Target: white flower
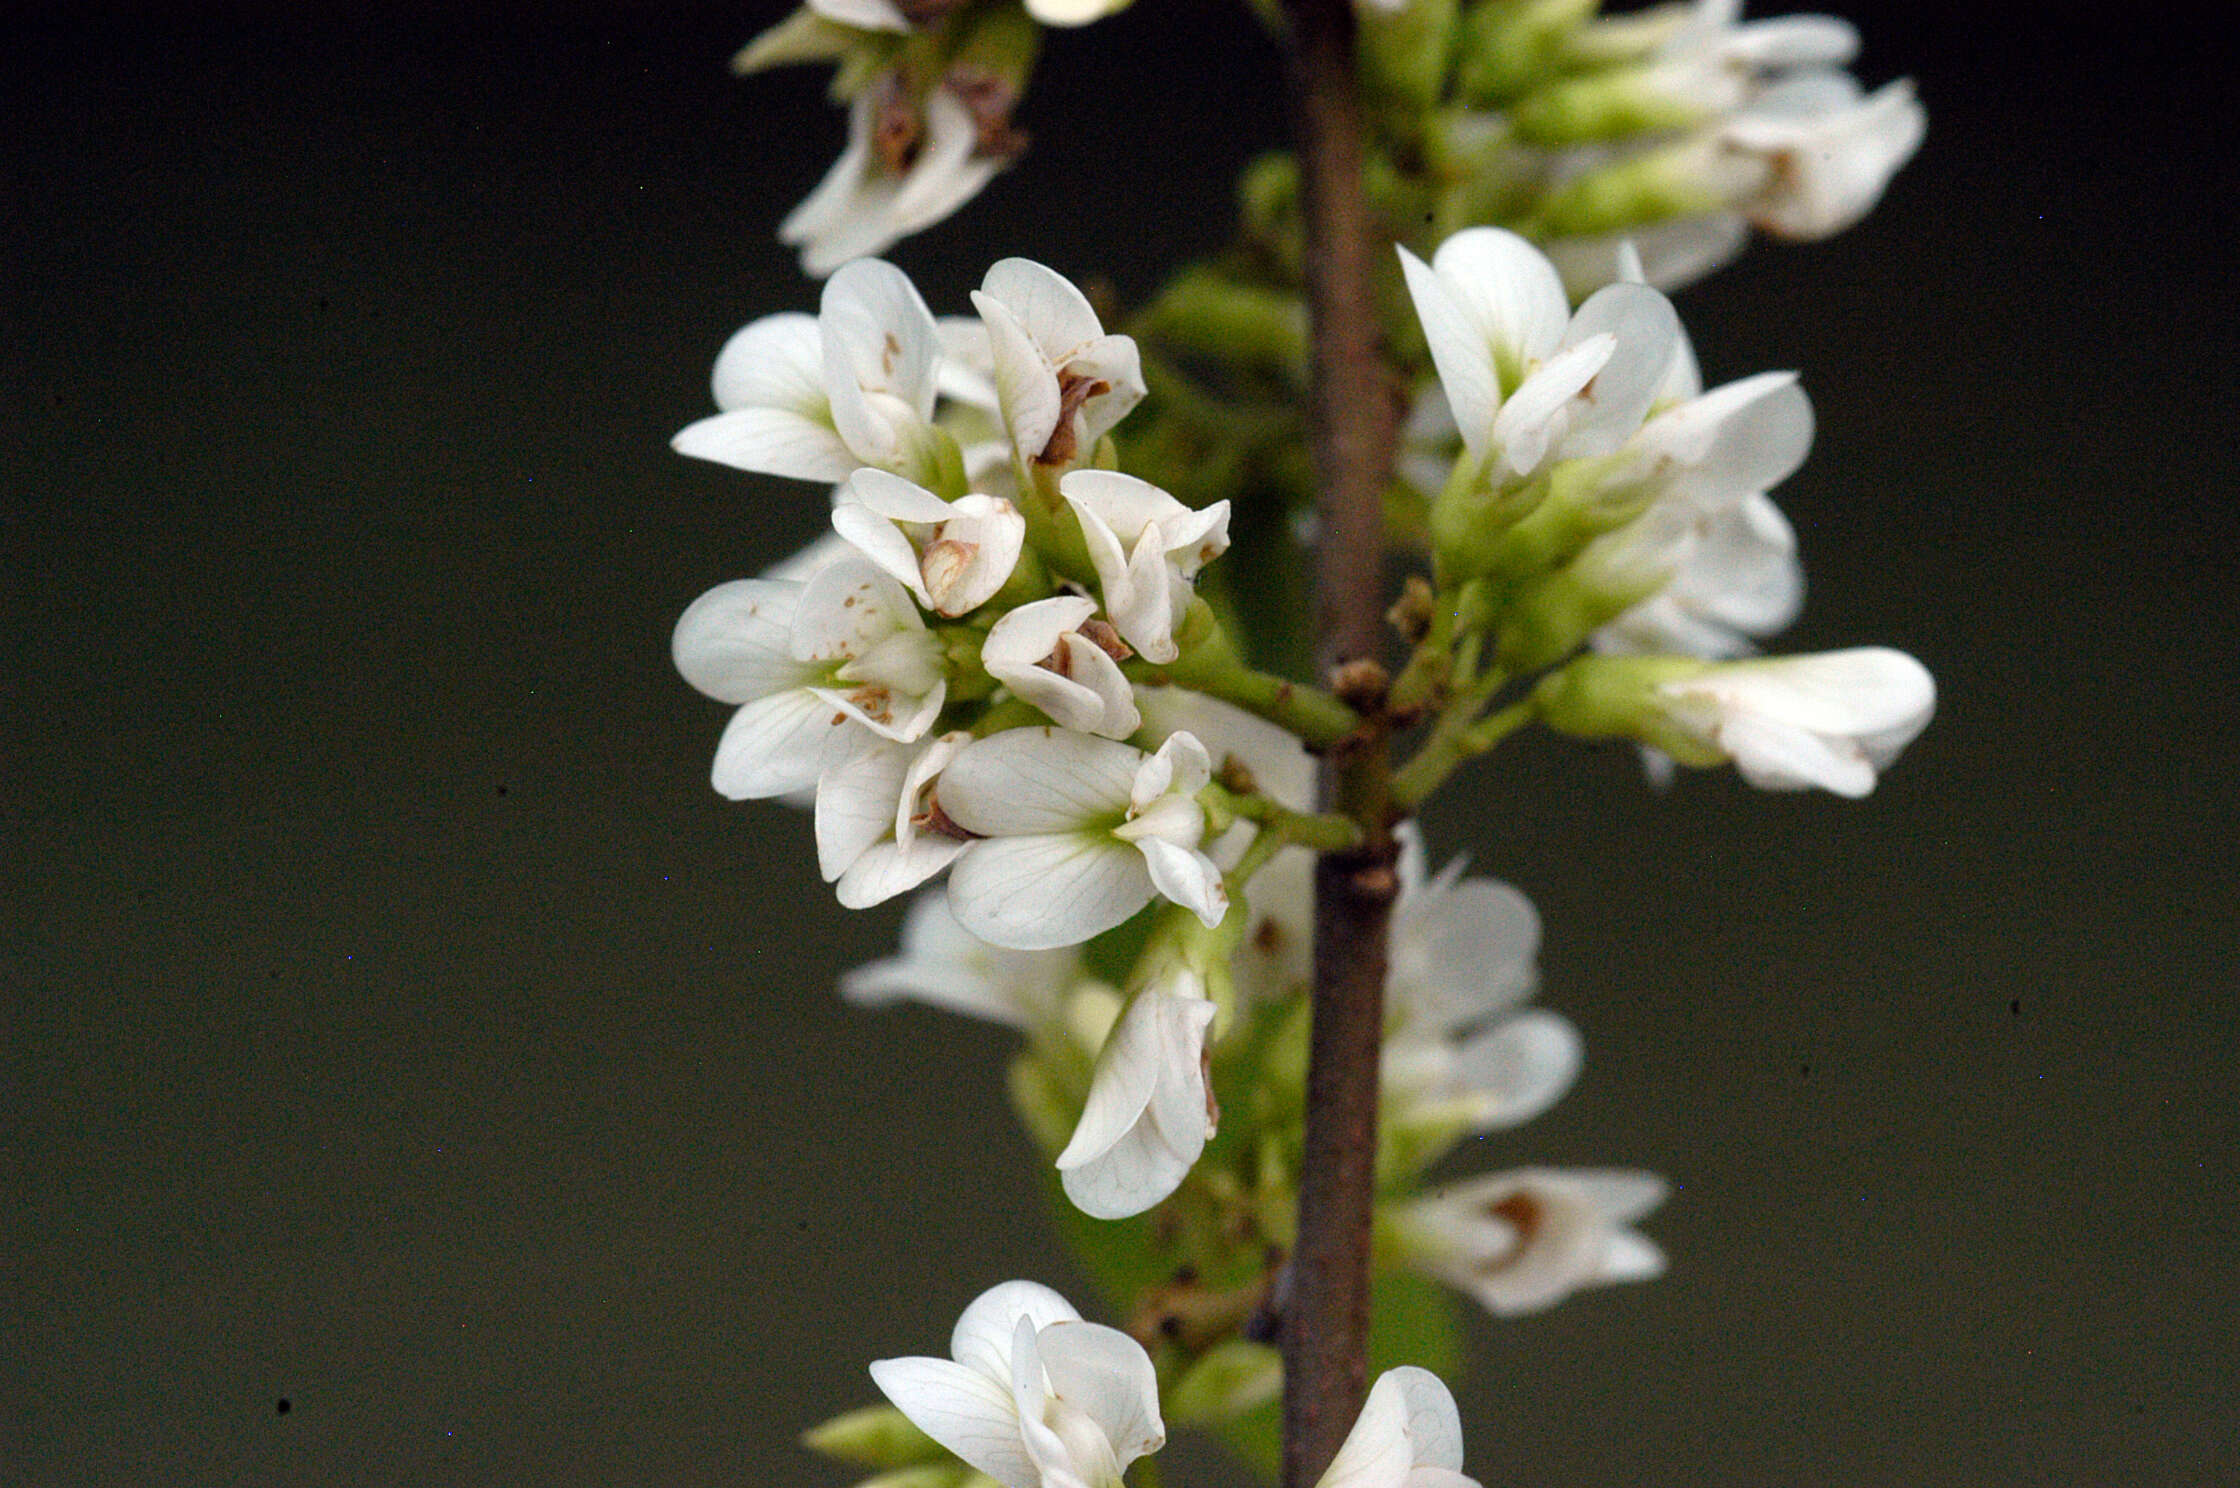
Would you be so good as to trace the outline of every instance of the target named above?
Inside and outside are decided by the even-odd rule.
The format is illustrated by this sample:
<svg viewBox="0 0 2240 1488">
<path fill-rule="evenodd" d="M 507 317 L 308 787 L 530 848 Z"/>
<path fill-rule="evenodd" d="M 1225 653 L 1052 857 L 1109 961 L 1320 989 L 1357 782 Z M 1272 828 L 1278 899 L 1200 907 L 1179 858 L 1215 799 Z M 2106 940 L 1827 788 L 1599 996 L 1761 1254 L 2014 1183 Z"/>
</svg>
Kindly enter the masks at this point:
<svg viewBox="0 0 2240 1488">
<path fill-rule="evenodd" d="M 1137 348 L 1131 337 L 1106 334 L 1088 300 L 1064 277 L 1030 259 L 1010 258 L 993 265 L 972 298 L 990 337 L 994 378 L 1006 424 L 1020 461 L 1067 465 L 1087 455 L 1101 437 L 1146 395 Z"/>
<path fill-rule="evenodd" d="M 906 275 L 880 260 L 851 263 L 825 285 L 817 318 L 795 312 L 763 317 L 734 334 L 717 358 L 712 382 L 719 413 L 688 426 L 671 441 L 678 452 L 752 472 L 823 481 L 843 481 L 863 465 L 910 474 L 925 462 L 935 399 L 939 344 L 932 318 Z"/>
<path fill-rule="evenodd" d="M 1629 243 L 1640 258 L 1639 280 L 1667 293 L 1695 283 L 1740 255 L 1749 238 L 1748 222 L 1738 213 L 1718 212 L 1649 223 L 1628 229 L 1624 235 L 1559 238 L 1542 245 L 1573 299 L 1583 300 L 1601 287 L 1630 277 L 1620 270 L 1622 249 Z"/>
<path fill-rule="evenodd" d="M 947 695 L 940 650 L 905 591 L 862 559 L 848 559 L 824 568 L 804 584 L 748 579 L 721 585 L 698 598 L 678 621 L 671 646 L 675 663 L 687 682 L 716 699 L 741 705 L 719 741 L 713 772 L 714 788 L 730 799 L 764 798 L 803 789 L 815 783 L 826 767 L 877 737 L 908 743 L 926 732 Z"/>
<path fill-rule="evenodd" d="M 862 30 L 880 31 L 908 34 L 914 27 L 895 0 L 807 0 L 808 9 L 832 23 Z"/>
<path fill-rule="evenodd" d="M 1169 663 L 1180 655 L 1173 633 L 1187 611 L 1197 570 L 1228 547 L 1229 503 L 1225 500 L 1195 511 L 1151 483 L 1115 471 L 1075 470 L 1060 480 L 1060 492 L 1076 512 L 1102 592 L 1105 610 L 1124 639 L 1152 663 Z"/>
<path fill-rule="evenodd" d="M 1049 26 L 1074 27 L 1088 24 L 1124 9 L 1133 0 L 1026 0 L 1026 10 L 1039 23 Z"/>
<path fill-rule="evenodd" d="M 1386 1371 L 1373 1385 L 1359 1417 L 1320 1480 L 1317 1488 L 1479 1488 L 1475 1481 L 1462 1473 L 1463 1447 L 1459 1415 L 1449 1390 L 1436 1375 L 1412 1365 Z"/>
<path fill-rule="evenodd" d="M 1813 437 L 1812 407 L 1790 373 L 1766 373 L 1686 398 L 1653 417 L 1628 447 L 1635 459 L 1608 477 L 1614 489 L 1650 505 L 1636 520 L 1595 540 L 1579 555 L 1574 573 L 1589 590 L 1643 598 L 1588 639 L 1597 650 L 1620 654 L 1674 653 L 1711 658 L 1748 654 L 1753 639 L 1786 627 L 1802 604 L 1803 582 L 1793 530 L 1764 492 L 1800 466 Z M 1687 390 L 1694 381 L 1692 360 L 1676 364 L 1673 386 Z"/>
<path fill-rule="evenodd" d="M 941 819 L 931 800 L 935 777 L 969 742 L 969 734 L 954 732 L 910 744 L 879 740 L 827 768 L 817 782 L 815 833 L 821 874 L 827 882 L 836 882 L 839 902 L 847 908 L 867 908 L 916 887 L 945 868 L 964 850 L 966 840 L 940 832 Z"/>
<path fill-rule="evenodd" d="M 1142 725 L 1131 687 L 1117 663 L 1129 653 L 1110 626 L 1091 621 L 1097 603 L 1084 597 L 1063 595 L 1014 608 L 993 625 L 982 647 L 982 662 L 989 674 L 1065 728 L 1122 740 Z"/>
<path fill-rule="evenodd" d="M 856 258 L 880 252 L 898 240 L 943 220 L 975 195 L 1009 162 L 1009 151 L 990 147 L 989 122 L 976 113 L 973 101 L 945 83 L 914 104 L 898 75 L 891 73 L 863 89 L 851 106 L 847 146 L 824 179 L 779 225 L 779 241 L 802 248 L 803 271 L 819 277 Z"/>
<path fill-rule="evenodd" d="M 1859 648 L 1835 652 L 1728 663 L 1656 687 L 1656 695 L 1668 721 L 1691 739 L 1730 758 L 1745 780 L 1761 789 L 1786 790 L 1819 787 L 1847 797 L 1863 797 L 1873 789 L 1877 770 L 1887 766 L 1926 725 L 1934 712 L 1935 688 L 1929 672 L 1911 656 L 1886 648 Z"/>
<path fill-rule="evenodd" d="M 912 901 L 904 922 L 900 955 L 857 968 L 842 976 L 841 992 L 850 1003 L 878 1007 L 904 998 L 1023 1030 L 1055 1024 L 1065 995 L 1073 986 L 1079 961 L 1071 949 L 1018 950 L 994 946 L 965 931 L 949 909 L 943 892 L 926 892 Z"/>
<path fill-rule="evenodd" d="M 939 787 L 940 805 L 955 825 L 989 840 L 974 842 L 955 864 L 949 882 L 950 906 L 965 929 L 997 945 L 1029 950 L 1080 943 L 1125 921 L 1158 894 L 1189 908 L 1208 926 L 1219 924 L 1228 904 L 1219 868 L 1199 849 L 1206 821 L 1195 796 L 1211 777 L 1204 747 L 1186 733 L 1173 736 L 1153 756 L 1114 741 L 1050 728 L 1010 729 L 973 743 L 946 768 Z"/>
<path fill-rule="evenodd" d="M 1135 995 L 1098 1056 L 1087 1101 L 1071 1140 L 1056 1160 L 1066 1194 L 1081 1211 L 1100 1219 L 1119 1219 L 1145 1211 L 1169 1196 L 1196 1161 L 1212 1133 L 1217 1115 L 1206 1074 L 1205 1036 L 1216 1012 L 1195 972 L 1179 970 Z"/>
<path fill-rule="evenodd" d="M 1673 654 L 1720 660 L 1752 653 L 1755 641 L 1779 631 L 1793 621 L 1802 605 L 1804 582 L 1793 529 L 1769 497 L 1759 492 L 1730 507 L 1705 513 L 1676 507 L 1652 511 L 1633 526 L 1592 543 L 1580 560 L 1582 568 L 1600 570 L 1610 587 L 1631 586 L 1642 566 L 1667 575 L 1660 590 L 1596 631 L 1588 641 L 1604 654 Z"/>
<path fill-rule="evenodd" d="M 1849 62 L 1858 50 L 1857 29 L 1838 18 L 1816 14 L 1784 16 L 1741 24 L 1742 0 L 1699 0 L 1684 23 L 1676 27 L 1645 72 L 1643 82 L 1679 104 L 1710 114 L 1727 114 L 1743 106 L 1765 86 L 1766 79 L 1799 68 L 1833 68 Z"/>
<path fill-rule="evenodd" d="M 1491 1312 L 1505 1316 L 1542 1310 L 1589 1285 L 1651 1279 L 1663 1273 L 1664 1259 L 1657 1246 L 1628 1226 L 1661 1203 L 1667 1189 L 1661 1178 L 1635 1171 L 1526 1169 L 1461 1182 L 1398 1206 L 1393 1219 L 1409 1264 L 1472 1295 Z"/>
<path fill-rule="evenodd" d="M 1401 825 L 1400 888 L 1390 927 L 1386 998 L 1392 1025 L 1382 1055 L 1383 1097 L 1395 1124 L 1482 1131 L 1521 1124 L 1555 1104 L 1575 1080 L 1582 1064 L 1581 1040 L 1571 1022 L 1552 1012 L 1521 1007 L 1536 988 L 1540 925 L 1532 904 L 1518 889 L 1493 879 L 1461 877 L 1460 859 L 1427 879 L 1420 835 L 1410 823 Z"/>
<path fill-rule="evenodd" d="M 1085 1322 L 1060 1295 L 1038 1284 L 1015 1280 L 993 1287 L 968 1306 L 953 1330 L 950 1360 L 916 1357 L 879 1360 L 869 1367 L 876 1385 L 907 1418 L 966 1463 L 1009 1488 L 1119 1488 L 1127 1465 L 1164 1444 L 1154 1368 L 1142 1347 L 1120 1330 Z"/>
<path fill-rule="evenodd" d="M 962 615 L 991 599 L 1009 578 L 1025 544 L 1025 521 L 1008 500 L 971 493 L 952 503 L 915 484 L 881 470 L 866 468 L 850 477 L 832 514 L 833 529 L 889 574 L 902 582 L 925 608 L 948 618 Z"/>
<path fill-rule="evenodd" d="M 1738 205 L 1761 230 L 1785 238 L 1807 240 L 1827 237 L 1856 223 L 1876 205 L 1891 178 L 1917 151 L 1925 134 L 1926 117 L 1909 80 L 1897 80 L 1865 97 L 1854 78 L 1836 71 L 1809 71 L 1785 79 L 1769 89 L 1715 132 L 1724 170 L 1748 184 L 1738 195 Z"/>
<path fill-rule="evenodd" d="M 1491 227 L 1465 230 L 1445 240 L 1429 265 L 1400 248 L 1407 284 L 1461 437 L 1475 459 L 1488 465 L 1496 454 L 1517 475 L 1529 475 L 1548 460 L 1610 453 L 1639 428 L 1672 359 L 1679 324 L 1668 300 L 1643 284 L 1614 284 L 1596 293 L 1573 315 L 1555 268 L 1539 250 L 1513 233 Z"/>
</svg>

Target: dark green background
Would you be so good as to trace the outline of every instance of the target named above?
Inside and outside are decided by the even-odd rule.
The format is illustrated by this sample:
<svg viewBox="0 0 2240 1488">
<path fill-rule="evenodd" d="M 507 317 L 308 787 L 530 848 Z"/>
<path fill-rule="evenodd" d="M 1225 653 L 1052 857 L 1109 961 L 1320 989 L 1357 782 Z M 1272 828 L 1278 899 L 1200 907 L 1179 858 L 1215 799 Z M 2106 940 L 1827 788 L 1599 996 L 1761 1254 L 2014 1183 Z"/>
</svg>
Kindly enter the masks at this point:
<svg viewBox="0 0 2240 1488">
<path fill-rule="evenodd" d="M 1014 1274 L 1082 1290 L 1040 1225 L 1028 1151 L 1003 1113 L 1005 1036 L 920 1011 L 851 1015 L 829 990 L 837 969 L 884 952 L 899 910 L 845 915 L 816 880 L 803 817 L 720 802 L 704 784 L 722 713 L 669 671 L 668 626 L 703 587 L 755 570 L 819 529 L 823 493 L 672 457 L 722 337 L 751 316 L 814 302 L 770 232 L 839 146 L 810 72 L 736 83 L 721 64 L 769 12 L 726 7 L 348 5 L 315 22 L 277 5 L 44 12 L 0 39 L 0 448 L 7 558 L 6 1432 L 0 1478 L 29 1485 L 840 1484 L 790 1442 L 800 1425 L 868 1398 L 867 1359 L 939 1349 L 963 1301 Z M 1528 889 L 1548 921 L 1545 1001 L 1585 1027 L 1589 1072 L 1562 1107 L 1469 1161 L 1641 1164 L 1679 1185 L 1651 1223 L 1672 1275 L 1475 1333 L 1463 1400 L 1473 1471 L 1490 1485 L 2225 1483 L 2240 1442 L 2233 1393 L 2236 616 L 2231 177 L 2204 42 L 2155 20 L 2159 7 L 1853 6 L 1870 81 L 1913 72 L 1932 112 L 1930 144 L 1867 225 L 1825 246 L 1765 250 L 1679 301 L 1713 379 L 1797 365 L 1821 412 L 1814 458 L 1779 494 L 1801 531 L 1814 594 L 1796 649 L 1882 641 L 1920 654 L 1942 683 L 1942 716 L 1868 803 L 1755 795 L 1716 775 L 1652 795 L 1627 756 L 1527 741 L 1441 806 L 1431 836 Z M 988 261 L 1016 251 L 1142 294 L 1165 265 L 1224 236 L 1230 172 L 1280 126 L 1267 54 L 1232 8 L 1143 1 L 1122 19 L 1057 40 L 1026 112 L 1036 150 L 956 221 L 897 250 L 938 311 L 958 311 Z M 1187 1457 L 1169 1481 L 1227 1480 Z"/>
</svg>

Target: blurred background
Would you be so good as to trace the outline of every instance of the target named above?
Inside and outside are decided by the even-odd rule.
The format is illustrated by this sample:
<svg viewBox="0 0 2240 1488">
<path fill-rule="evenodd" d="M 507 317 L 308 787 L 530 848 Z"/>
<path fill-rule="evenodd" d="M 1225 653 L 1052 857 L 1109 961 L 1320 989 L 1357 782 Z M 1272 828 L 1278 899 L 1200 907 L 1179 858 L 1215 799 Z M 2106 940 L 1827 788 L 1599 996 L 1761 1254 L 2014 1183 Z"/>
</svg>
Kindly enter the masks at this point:
<svg viewBox="0 0 2240 1488">
<path fill-rule="evenodd" d="M 714 797 L 705 776 L 724 713 L 670 671 L 668 627 L 706 586 L 755 571 L 820 530 L 823 492 L 673 457 L 721 340 L 750 317 L 815 301 L 771 231 L 840 147 L 816 69 L 734 81 L 723 64 L 777 6 L 399 3 L 46 6 L 8 23 L 0 65 L 0 523 L 7 542 L 6 1251 L 1 1479 L 26 1485 L 842 1484 L 848 1475 L 792 1445 L 801 1427 L 870 1398 L 869 1358 L 940 1350 L 960 1305 L 993 1281 L 1029 1275 L 1089 1299 L 1041 1220 L 1037 1182 L 1000 1090 L 1009 1037 L 922 1010 L 853 1014 L 831 991 L 839 970 L 889 950 L 901 907 L 850 916 L 816 879 L 805 817 Z M 1629 755 L 1528 738 L 1438 804 L 1429 837 L 1529 891 L 1547 922 L 1542 1001 L 1583 1025 L 1589 1070 L 1554 1113 L 1463 1155 L 1455 1171 L 1535 1163 L 1646 1166 L 1678 1186 L 1650 1223 L 1671 1275 L 1472 1332 L 1474 1372 L 1459 1385 L 1474 1475 L 1500 1485 L 2226 1483 L 2235 1454 L 2236 726 L 2240 721 L 2229 131 L 2205 47 L 2152 7 L 1852 4 L 1865 82 L 1914 74 L 1931 113 L 1930 142 L 1866 224 L 1823 246 L 1765 248 L 1678 300 L 1711 380 L 1798 366 L 1821 418 L 1812 461 L 1777 494 L 1799 528 L 1814 596 L 1787 649 L 1885 642 L 1921 655 L 1942 685 L 1941 717 L 1866 803 L 1758 795 L 1714 774 L 1651 793 Z M 1167 267 L 1226 238 L 1233 171 L 1281 130 L 1271 55 L 1238 8 L 1144 0 L 1118 19 L 1052 40 L 1022 116 L 1035 148 L 973 207 L 893 253 L 942 314 L 1011 252 L 1144 295 Z M 1169 1468 L 1192 1488 L 1240 1479 L 1202 1453 Z"/>
</svg>

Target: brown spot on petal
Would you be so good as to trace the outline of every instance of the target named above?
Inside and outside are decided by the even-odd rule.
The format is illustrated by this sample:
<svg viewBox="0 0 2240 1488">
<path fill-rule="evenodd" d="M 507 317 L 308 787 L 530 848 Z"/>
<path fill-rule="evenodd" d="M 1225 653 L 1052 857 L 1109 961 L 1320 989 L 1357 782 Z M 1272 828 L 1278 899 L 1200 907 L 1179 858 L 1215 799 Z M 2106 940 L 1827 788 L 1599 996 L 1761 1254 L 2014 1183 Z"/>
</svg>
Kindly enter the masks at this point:
<svg viewBox="0 0 2240 1488">
<path fill-rule="evenodd" d="M 926 124 L 920 108 L 907 97 L 898 76 L 890 76 L 875 107 L 870 144 L 871 151 L 888 175 L 900 176 L 906 174 L 922 151 Z"/>
<path fill-rule="evenodd" d="M 949 601 L 979 551 L 978 544 L 943 538 L 927 546 L 921 561 L 921 574 L 937 611 L 946 616 L 961 612 L 950 608 Z"/>
<path fill-rule="evenodd" d="M 1012 123 L 1011 113 L 1018 100 L 1018 90 L 1008 81 L 987 69 L 969 64 L 952 65 L 943 84 L 965 106 L 974 123 L 976 131 L 974 153 L 978 156 L 1007 162 L 1015 159 L 1027 149 L 1030 137 Z"/>
<path fill-rule="evenodd" d="M 1116 662 L 1125 661 L 1135 654 L 1112 625 L 1108 621 L 1092 618 L 1085 621 L 1077 628 L 1079 634 Z"/>
<path fill-rule="evenodd" d="M 1207 1119 L 1207 1135 L 1209 1142 L 1217 1130 L 1221 1112 L 1215 1092 L 1211 1074 L 1212 1050 L 1208 1047 L 1201 1050 L 1201 1073 L 1205 1094 L 1205 1107 Z"/>
<path fill-rule="evenodd" d="M 1509 1224 L 1515 1232 L 1516 1240 L 1508 1255 L 1503 1258 L 1504 1265 L 1529 1247 L 1546 1226 L 1548 1216 L 1545 1204 L 1531 1193 L 1520 1191 L 1511 1194 L 1488 1206 L 1489 1214 Z"/>
<path fill-rule="evenodd" d="M 910 817 L 910 823 L 916 829 L 953 840 L 967 842 L 979 839 L 981 834 L 973 833 L 954 822 L 941 807 L 934 787 L 929 785 L 924 794 L 924 809 Z"/>
<path fill-rule="evenodd" d="M 882 724 L 892 724 L 892 695 L 887 687 L 876 685 L 866 685 L 849 694 L 848 701 L 855 705 L 868 718 Z"/>
<path fill-rule="evenodd" d="M 1091 379 L 1067 370 L 1061 370 L 1058 375 L 1060 402 L 1057 421 L 1049 440 L 1035 459 L 1042 464 L 1064 464 L 1072 462 L 1079 452 L 1079 431 L 1076 421 L 1081 409 L 1089 399 L 1111 391 L 1111 384 L 1101 379 Z"/>
</svg>

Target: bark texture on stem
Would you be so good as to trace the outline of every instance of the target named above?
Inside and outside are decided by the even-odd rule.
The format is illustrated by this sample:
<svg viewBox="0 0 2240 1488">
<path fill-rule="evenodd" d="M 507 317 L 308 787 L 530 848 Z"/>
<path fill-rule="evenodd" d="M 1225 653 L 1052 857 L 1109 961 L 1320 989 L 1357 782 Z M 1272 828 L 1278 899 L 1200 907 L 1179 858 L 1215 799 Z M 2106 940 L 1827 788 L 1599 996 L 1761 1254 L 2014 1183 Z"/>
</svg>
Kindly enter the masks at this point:
<svg viewBox="0 0 2240 1488">
<path fill-rule="evenodd" d="M 1365 1396 L 1371 1219 L 1387 923 L 1396 888 L 1388 800 L 1389 752 L 1381 720 L 1381 697 L 1347 697 L 1369 718 L 1362 730 L 1330 751 L 1324 766 L 1324 805 L 1354 818 L 1365 830 L 1361 847 L 1323 857 L 1317 865 L 1312 1033 L 1298 1231 L 1280 1329 L 1285 1368 L 1283 1488 L 1311 1488 L 1352 1426 Z M 1316 577 L 1319 660 L 1324 667 L 1376 660 L 1382 639 L 1382 501 L 1397 413 L 1380 350 L 1374 296 L 1375 254 L 1385 250 L 1362 193 L 1361 115 L 1355 73 L 1353 0 L 1285 0 L 1287 73 L 1301 173 L 1306 287 L 1313 333 L 1311 426 L 1320 522 Z"/>
</svg>

